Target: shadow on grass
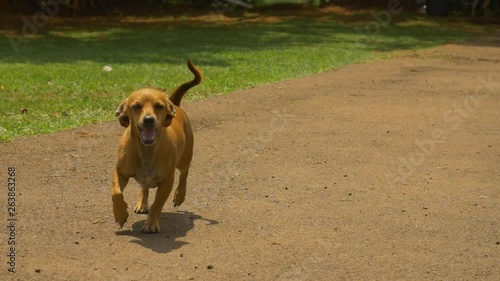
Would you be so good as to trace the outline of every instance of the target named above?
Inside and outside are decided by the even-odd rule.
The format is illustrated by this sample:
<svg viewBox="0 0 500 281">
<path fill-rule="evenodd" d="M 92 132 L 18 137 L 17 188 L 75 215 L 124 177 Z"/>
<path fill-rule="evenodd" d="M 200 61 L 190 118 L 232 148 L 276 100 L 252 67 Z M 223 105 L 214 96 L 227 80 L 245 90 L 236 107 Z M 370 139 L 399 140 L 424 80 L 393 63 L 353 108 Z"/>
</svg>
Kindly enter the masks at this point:
<svg viewBox="0 0 500 281">
<path fill-rule="evenodd" d="M 365 34 L 365 25 L 374 19 L 366 15 L 364 21 L 358 18 L 345 25 L 348 16 L 336 16 L 328 20 L 296 19 L 285 20 L 275 23 L 242 23 L 225 26 L 218 25 L 184 26 L 172 28 L 165 26 L 131 26 L 118 26 L 106 28 L 99 27 L 91 31 L 59 30 L 47 30 L 28 40 L 24 43 L 12 37 L 18 50 L 17 54 L 5 34 L 0 37 L 0 63 L 69 63 L 79 61 L 122 64 L 133 63 L 179 64 L 184 62 L 186 58 L 194 58 L 198 64 L 225 67 L 230 66 L 234 58 L 224 59 L 224 51 L 249 52 L 258 50 L 285 49 L 291 46 L 337 45 L 352 48 L 352 43 L 358 51 L 389 51 L 414 49 L 430 47 L 447 42 L 461 40 L 466 32 L 459 30 L 451 30 L 444 27 L 429 27 L 421 24 L 382 26 L 377 34 Z"/>
<path fill-rule="evenodd" d="M 189 243 L 182 241 L 176 241 L 180 238 L 185 237 L 190 230 L 194 228 L 194 221 L 199 220 L 206 221 L 208 225 L 214 225 L 219 223 L 217 221 L 204 218 L 191 212 L 181 212 L 180 211 L 173 213 L 162 213 L 160 220 L 160 233 L 150 234 L 141 233 L 141 230 L 145 220 L 137 222 L 132 225 L 132 230 L 123 230 L 116 232 L 116 235 L 123 236 L 130 236 L 136 238 L 130 241 L 131 242 L 142 246 L 158 253 L 166 253 L 180 248 Z"/>
</svg>

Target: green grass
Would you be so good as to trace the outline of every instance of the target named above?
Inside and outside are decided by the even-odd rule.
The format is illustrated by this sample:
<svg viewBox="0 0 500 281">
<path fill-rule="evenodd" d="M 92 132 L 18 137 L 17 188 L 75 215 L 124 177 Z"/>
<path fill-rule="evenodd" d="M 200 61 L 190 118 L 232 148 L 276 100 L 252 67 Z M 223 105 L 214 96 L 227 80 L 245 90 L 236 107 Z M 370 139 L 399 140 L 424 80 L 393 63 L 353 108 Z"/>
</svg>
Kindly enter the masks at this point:
<svg viewBox="0 0 500 281">
<path fill-rule="evenodd" d="M 0 35 L 0 135 L 0 142 L 21 136 L 41 134 L 114 119 L 114 111 L 119 101 L 135 89 L 150 86 L 171 90 L 192 77 L 185 64 L 188 57 L 204 71 L 205 79 L 203 83 L 189 92 L 186 98 L 191 100 L 213 95 L 230 93 L 235 90 L 330 70 L 349 64 L 381 58 L 394 51 L 425 48 L 452 41 L 462 41 L 478 33 L 471 28 L 449 29 L 450 24 L 436 23 L 429 25 L 426 20 L 414 19 L 409 23 L 396 23 L 388 27 L 383 27 L 378 35 L 368 36 L 354 31 L 353 26 L 363 27 L 366 22 L 373 20 L 368 14 L 366 19 L 352 23 L 338 21 L 333 17 L 327 20 L 305 19 L 288 20 L 277 23 L 242 23 L 225 26 L 216 23 L 169 26 L 112 26 L 108 28 L 100 26 L 79 31 L 74 29 L 47 29 L 29 39 L 27 43 L 20 45 L 18 53 L 14 52 L 6 36 Z M 114 69 L 110 72 L 105 72 L 101 69 L 107 65 Z M 28 114 L 19 113 L 22 108 L 28 109 Z"/>
</svg>

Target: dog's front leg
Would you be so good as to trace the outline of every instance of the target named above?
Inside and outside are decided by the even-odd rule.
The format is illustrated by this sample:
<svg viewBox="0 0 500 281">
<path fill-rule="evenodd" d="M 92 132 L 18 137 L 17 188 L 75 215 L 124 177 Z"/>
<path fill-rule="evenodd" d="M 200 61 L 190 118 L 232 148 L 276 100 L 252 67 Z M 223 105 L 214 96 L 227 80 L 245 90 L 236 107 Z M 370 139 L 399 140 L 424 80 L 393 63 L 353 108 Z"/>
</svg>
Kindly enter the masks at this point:
<svg viewBox="0 0 500 281">
<path fill-rule="evenodd" d="M 169 172 L 167 176 L 165 181 L 164 181 L 159 184 L 153 204 L 151 206 L 148 217 L 143 227 L 142 231 L 145 233 L 155 233 L 160 231 L 159 219 L 160 219 L 161 212 L 166 201 L 172 190 L 174 180 L 175 170 Z"/>
<path fill-rule="evenodd" d="M 119 174 L 116 169 L 113 178 L 112 196 L 113 208 L 113 213 L 116 221 L 122 228 L 126 221 L 128 217 L 127 204 L 124 199 L 123 193 L 122 193 L 128 182 L 130 179 Z"/>
</svg>

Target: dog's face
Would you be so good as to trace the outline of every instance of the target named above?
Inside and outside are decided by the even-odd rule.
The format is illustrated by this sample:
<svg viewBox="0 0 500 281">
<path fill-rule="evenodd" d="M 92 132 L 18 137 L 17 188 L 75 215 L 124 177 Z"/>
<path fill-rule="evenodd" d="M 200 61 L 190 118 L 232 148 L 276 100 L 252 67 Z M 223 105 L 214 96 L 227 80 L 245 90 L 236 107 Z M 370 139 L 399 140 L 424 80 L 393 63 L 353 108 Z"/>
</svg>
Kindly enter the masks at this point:
<svg viewBox="0 0 500 281">
<path fill-rule="evenodd" d="M 141 89 L 133 93 L 121 103 L 115 113 L 115 114 L 119 119 L 120 124 L 125 127 L 131 126 L 131 130 L 139 137 L 142 144 L 148 146 L 154 145 L 161 127 L 168 127 L 176 115 L 175 107 L 162 91 L 154 89 Z"/>
</svg>

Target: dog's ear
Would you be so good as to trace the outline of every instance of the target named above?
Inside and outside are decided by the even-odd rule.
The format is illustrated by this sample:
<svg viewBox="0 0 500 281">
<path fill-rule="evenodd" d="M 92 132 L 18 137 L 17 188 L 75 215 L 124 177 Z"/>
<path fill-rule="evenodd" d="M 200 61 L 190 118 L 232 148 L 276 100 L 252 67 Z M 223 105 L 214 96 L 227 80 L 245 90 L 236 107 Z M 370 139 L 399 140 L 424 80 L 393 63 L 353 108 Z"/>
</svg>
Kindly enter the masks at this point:
<svg viewBox="0 0 500 281">
<path fill-rule="evenodd" d="M 127 104 L 128 99 L 125 99 L 124 101 L 120 103 L 120 104 L 115 112 L 115 116 L 118 117 L 120 124 L 124 127 L 128 127 L 130 123 L 130 121 L 128 115 L 126 106 Z"/>
<path fill-rule="evenodd" d="M 169 101 L 166 107 L 167 113 L 165 120 L 162 122 L 162 126 L 165 127 L 171 126 L 170 125 L 171 123 L 173 118 L 177 115 L 174 105 Z"/>
</svg>

